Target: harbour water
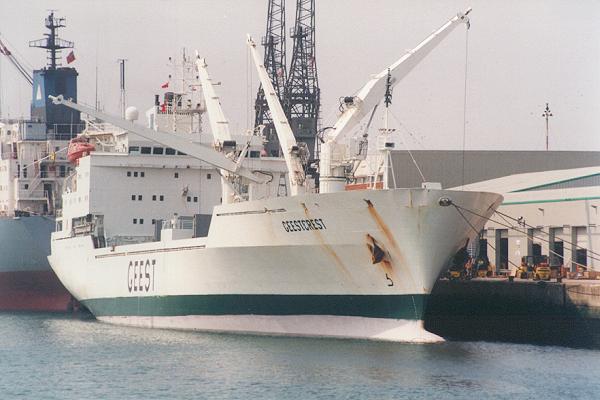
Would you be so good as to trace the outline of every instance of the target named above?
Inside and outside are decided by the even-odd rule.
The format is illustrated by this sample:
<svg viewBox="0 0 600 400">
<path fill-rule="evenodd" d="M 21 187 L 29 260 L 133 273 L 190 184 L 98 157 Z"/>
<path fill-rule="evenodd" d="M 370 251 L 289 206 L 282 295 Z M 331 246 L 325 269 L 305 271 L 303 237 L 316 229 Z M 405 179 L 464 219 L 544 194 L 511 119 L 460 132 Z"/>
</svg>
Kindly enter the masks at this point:
<svg viewBox="0 0 600 400">
<path fill-rule="evenodd" d="M 525 399 L 591 399 L 600 397 L 600 350 L 589 349 L 479 342 L 447 342 L 439 344 L 419 345 L 364 341 L 250 336 L 127 328 L 100 323 L 92 319 L 82 320 L 65 315 L 2 313 L 0 317 L 0 398 L 49 399 L 265 399 L 386 399 L 409 398 L 446 399 L 450 398 Z"/>
</svg>

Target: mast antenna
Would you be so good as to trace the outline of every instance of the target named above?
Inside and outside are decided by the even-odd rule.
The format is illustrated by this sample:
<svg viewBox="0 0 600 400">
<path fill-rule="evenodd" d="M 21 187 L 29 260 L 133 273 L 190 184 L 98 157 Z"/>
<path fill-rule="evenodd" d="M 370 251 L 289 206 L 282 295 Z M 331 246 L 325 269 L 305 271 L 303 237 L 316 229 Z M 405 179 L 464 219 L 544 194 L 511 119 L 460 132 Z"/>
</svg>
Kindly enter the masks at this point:
<svg viewBox="0 0 600 400">
<path fill-rule="evenodd" d="M 46 38 L 35 40 L 29 42 L 29 47 L 37 47 L 46 49 L 48 54 L 48 69 L 54 70 L 56 67 L 61 65 L 59 61 L 60 57 L 60 53 L 62 49 L 73 48 L 74 44 L 73 42 L 61 39 L 58 36 L 58 29 L 66 26 L 66 19 L 63 17 L 59 18 L 54 15 L 55 10 L 47 10 L 51 13 L 49 15 L 45 20 L 45 25 L 49 32 L 45 34 Z"/>
<path fill-rule="evenodd" d="M 118 59 L 118 61 L 120 65 L 120 102 L 121 118 L 125 118 L 126 99 L 125 80 L 125 64 L 127 60 L 128 59 Z"/>
<path fill-rule="evenodd" d="M 390 106 L 392 102 L 392 96 L 391 77 L 391 73 L 389 68 L 388 67 L 388 72 L 386 80 L 386 91 L 384 96 L 384 100 L 386 108 L 389 108 L 389 104 Z"/>
<path fill-rule="evenodd" d="M 382 181 L 384 189 L 389 189 L 389 179 L 390 169 L 392 175 L 395 189 L 395 178 L 391 156 L 391 151 L 395 144 L 390 140 L 390 136 L 396 129 L 389 129 L 389 107 L 392 103 L 392 78 L 390 69 L 388 67 L 388 71 L 386 79 L 386 90 L 384 96 L 385 111 L 384 116 L 384 128 L 379 130 L 382 132 L 383 136 L 382 150 L 384 158 L 383 163 L 383 177 Z M 377 178 L 377 171 L 375 176 Z"/>
</svg>

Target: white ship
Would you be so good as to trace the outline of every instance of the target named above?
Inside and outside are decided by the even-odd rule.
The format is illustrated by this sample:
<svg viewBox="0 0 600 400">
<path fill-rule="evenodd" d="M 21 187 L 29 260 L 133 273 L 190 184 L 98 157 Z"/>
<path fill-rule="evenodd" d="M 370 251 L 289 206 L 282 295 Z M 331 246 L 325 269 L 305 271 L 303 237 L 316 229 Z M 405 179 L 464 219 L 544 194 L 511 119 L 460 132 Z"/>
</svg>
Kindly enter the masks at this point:
<svg viewBox="0 0 600 400">
<path fill-rule="evenodd" d="M 63 195 L 64 210 L 59 229 L 53 234 L 50 264 L 68 290 L 101 321 L 134 326 L 279 335 L 316 336 L 426 342 L 441 339 L 423 329 L 424 305 L 438 276 L 456 252 L 483 227 L 485 219 L 459 210 L 455 205 L 489 217 L 503 198 L 493 193 L 442 190 L 433 185 L 410 189 L 364 190 L 345 191 L 347 166 L 355 160 L 345 155 L 347 147 L 343 142 L 360 120 L 381 100 L 387 86 L 400 80 L 459 23 L 468 20 L 460 13 L 394 64 L 368 82 L 347 107 L 321 149 L 321 193 L 311 193 L 311 181 L 304 176 L 302 148 L 295 139 L 252 41 L 249 43 L 270 108 L 285 159 L 262 157 L 260 136 L 232 136 L 207 73 L 204 59 L 196 60 L 214 138 L 212 149 L 180 135 L 168 134 L 132 123 L 136 113 L 131 111 L 127 122 L 60 98 L 54 100 L 126 130 L 120 148 L 127 148 L 126 137 L 133 134 L 155 142 L 149 155 L 133 155 L 129 152 L 95 152 L 80 159 L 76 174 L 78 184 Z M 154 148 L 182 151 L 188 156 L 167 156 Z"/>
</svg>

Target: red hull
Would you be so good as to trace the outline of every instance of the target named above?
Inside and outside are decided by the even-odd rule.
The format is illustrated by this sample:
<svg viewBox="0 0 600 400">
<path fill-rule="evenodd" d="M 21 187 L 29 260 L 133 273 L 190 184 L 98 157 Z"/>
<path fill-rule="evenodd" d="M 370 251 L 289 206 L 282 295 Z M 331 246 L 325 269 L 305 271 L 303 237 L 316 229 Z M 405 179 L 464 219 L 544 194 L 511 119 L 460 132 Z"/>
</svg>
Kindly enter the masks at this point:
<svg viewBox="0 0 600 400">
<path fill-rule="evenodd" d="M 71 310 L 73 306 L 72 297 L 55 275 L 53 271 L 29 271 L 7 272 L 0 272 L 0 311 L 32 311 L 63 312 Z"/>
</svg>

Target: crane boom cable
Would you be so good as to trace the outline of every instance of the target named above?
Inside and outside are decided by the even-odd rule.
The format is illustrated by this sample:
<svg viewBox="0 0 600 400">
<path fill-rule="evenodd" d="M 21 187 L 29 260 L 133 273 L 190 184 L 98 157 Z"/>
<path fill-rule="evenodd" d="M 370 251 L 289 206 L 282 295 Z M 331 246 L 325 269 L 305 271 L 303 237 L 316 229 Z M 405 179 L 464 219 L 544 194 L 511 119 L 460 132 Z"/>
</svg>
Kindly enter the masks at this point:
<svg viewBox="0 0 600 400">
<path fill-rule="evenodd" d="M 403 140 L 403 145 L 405 149 L 408 153 L 420 176 L 422 180 L 422 182 L 426 182 L 426 179 L 412 152 L 408 147 L 405 140 Z M 394 114 L 390 112 L 390 113 L 396 122 L 401 126 L 403 126 L 403 125 L 397 118 Z M 414 137 L 406 127 L 404 127 L 410 136 L 414 138 Z"/>
<path fill-rule="evenodd" d="M 463 123 L 462 158 L 462 183 L 463 189 L 465 184 L 465 158 L 466 136 L 466 129 L 467 121 L 466 117 L 467 113 L 467 93 L 468 71 L 468 61 L 469 39 L 469 33 L 470 29 L 467 28 L 465 38 L 465 49 L 464 82 L 464 87 L 463 110 Z"/>
<path fill-rule="evenodd" d="M 29 84 L 33 85 L 33 79 L 32 74 L 28 71 L 32 71 L 34 69 L 29 65 L 23 65 L 28 63 L 19 60 L 15 55 L 15 50 L 9 50 L 6 45 L 5 42 L 9 44 L 10 48 L 13 49 L 13 47 L 7 39 L 0 35 L 0 53 L 6 56 L 11 63 L 23 77 L 27 80 Z"/>
<path fill-rule="evenodd" d="M 18 49 L 18 47 L 13 44 L 7 37 L 1 34 L 0 35 L 0 39 L 3 43 L 8 44 L 11 53 L 16 54 L 20 64 L 24 66 L 28 70 L 33 70 L 35 69 L 33 65 L 28 61 Z"/>
</svg>

